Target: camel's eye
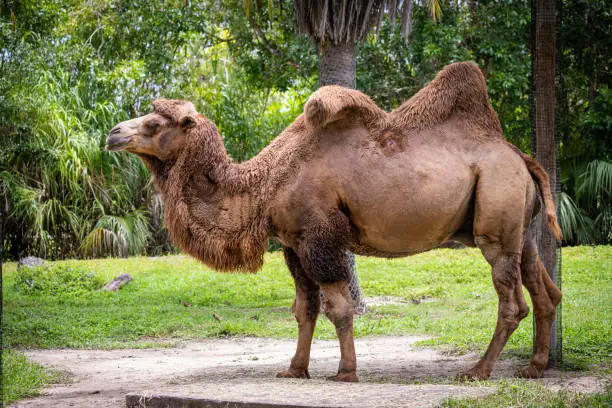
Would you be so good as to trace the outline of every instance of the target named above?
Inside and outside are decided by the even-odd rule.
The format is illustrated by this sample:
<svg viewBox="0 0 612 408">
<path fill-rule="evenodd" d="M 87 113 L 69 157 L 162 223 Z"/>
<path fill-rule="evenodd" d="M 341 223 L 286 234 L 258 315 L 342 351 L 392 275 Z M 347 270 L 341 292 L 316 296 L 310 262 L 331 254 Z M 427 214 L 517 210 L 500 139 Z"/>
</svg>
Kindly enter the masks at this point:
<svg viewBox="0 0 612 408">
<path fill-rule="evenodd" d="M 154 131 L 159 128 L 161 124 L 158 122 L 156 121 L 146 122 L 146 126 L 149 130 Z"/>
</svg>

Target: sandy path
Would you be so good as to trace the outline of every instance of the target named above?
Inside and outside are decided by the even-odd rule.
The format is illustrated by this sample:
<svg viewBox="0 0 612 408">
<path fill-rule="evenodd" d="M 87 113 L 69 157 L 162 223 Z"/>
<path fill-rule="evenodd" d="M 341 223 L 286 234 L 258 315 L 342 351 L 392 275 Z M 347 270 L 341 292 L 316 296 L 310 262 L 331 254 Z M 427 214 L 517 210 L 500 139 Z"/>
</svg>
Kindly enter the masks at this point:
<svg viewBox="0 0 612 408">
<path fill-rule="evenodd" d="M 253 338 L 230 338 L 183 343 L 178 348 L 164 349 L 87 350 L 37 350 L 25 352 L 28 357 L 45 365 L 71 373 L 71 383 L 54 385 L 46 390 L 44 396 L 15 403 L 13 407 L 125 407 L 125 394 L 129 392 L 174 393 L 197 394 L 199 389 L 217 389 L 236 381 L 250 381 L 260 388 L 268 384 L 272 387 L 292 384 L 305 385 L 303 381 L 276 379 L 275 374 L 287 366 L 295 349 L 295 340 Z M 450 387 L 452 377 L 476 362 L 477 356 L 473 354 L 459 357 L 445 356 L 436 350 L 413 347 L 414 343 L 424 337 L 404 336 L 400 337 L 375 337 L 356 339 L 358 357 L 360 384 L 384 383 L 388 385 L 430 383 L 428 391 L 436 396 L 428 405 L 436 403 L 450 395 L 484 395 L 494 389 L 471 386 Z M 311 386 L 336 387 L 323 379 L 335 373 L 339 357 L 337 341 L 315 341 L 313 345 L 310 372 L 313 379 Z M 575 374 L 549 370 L 542 382 L 550 387 L 568 389 L 579 392 L 594 392 L 602 389 L 603 383 L 594 377 L 579 377 Z M 505 360 L 498 362 L 492 378 L 510 377 L 523 362 Z"/>
</svg>

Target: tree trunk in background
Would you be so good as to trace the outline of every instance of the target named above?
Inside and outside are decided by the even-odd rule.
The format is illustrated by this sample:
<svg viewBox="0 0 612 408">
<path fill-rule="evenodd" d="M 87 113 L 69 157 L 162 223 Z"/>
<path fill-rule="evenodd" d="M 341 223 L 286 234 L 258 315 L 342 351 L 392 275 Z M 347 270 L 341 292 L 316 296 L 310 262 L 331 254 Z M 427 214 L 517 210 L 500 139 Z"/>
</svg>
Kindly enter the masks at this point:
<svg viewBox="0 0 612 408">
<path fill-rule="evenodd" d="M 558 200 L 558 185 L 556 151 L 557 145 L 555 135 L 555 97 L 556 89 L 555 78 L 556 56 L 556 29 L 555 0 L 533 0 L 535 4 L 535 28 L 535 37 L 534 52 L 532 56 L 535 60 L 533 66 L 534 72 L 532 73 L 535 87 L 535 112 L 536 158 L 549 174 L 551 186 L 556 203 Z M 557 262 L 557 248 L 558 244 L 547 225 L 545 217 L 539 216 L 541 233 L 538 242 L 541 257 L 545 266 L 553 281 L 560 287 L 560 273 Z M 550 348 L 550 365 L 558 365 L 562 359 L 560 333 L 561 310 L 559 307 L 557 317 L 553 325 Z"/>
<path fill-rule="evenodd" d="M 356 44 L 351 42 L 335 44 L 327 40 L 322 42 L 320 47 L 321 59 L 319 71 L 320 86 L 333 85 L 340 85 L 345 87 L 354 89 L 356 86 Z M 364 314 L 367 310 L 367 306 L 364 300 L 360 286 L 354 254 L 347 251 L 348 258 L 350 265 L 351 274 L 349 282 L 349 288 L 355 308 L 355 313 L 359 315 Z M 322 296 L 322 308 L 324 308 L 323 295 Z"/>
<path fill-rule="evenodd" d="M 320 86 L 331 85 L 340 85 L 345 87 L 354 89 L 356 86 L 356 43 L 346 43 L 334 44 L 330 41 L 326 41 L 320 45 L 321 58 L 319 74 L 320 82 Z"/>
<path fill-rule="evenodd" d="M 2 288 L 2 274 L 3 254 L 4 254 L 3 249 L 4 239 L 3 235 L 4 223 L 4 218 L 2 210 L 2 208 L 0 208 L 0 300 L 1 302 L 3 298 L 2 293 L 3 293 Z"/>
</svg>

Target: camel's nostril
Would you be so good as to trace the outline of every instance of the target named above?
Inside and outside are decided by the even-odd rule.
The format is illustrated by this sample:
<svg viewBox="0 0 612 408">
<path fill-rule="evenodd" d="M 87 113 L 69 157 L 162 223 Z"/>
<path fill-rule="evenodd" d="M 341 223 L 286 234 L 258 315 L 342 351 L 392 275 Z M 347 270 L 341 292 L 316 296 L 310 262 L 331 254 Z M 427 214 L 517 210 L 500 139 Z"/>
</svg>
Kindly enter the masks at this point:
<svg viewBox="0 0 612 408">
<path fill-rule="evenodd" d="M 115 151 L 124 150 L 132 140 L 132 137 L 130 136 L 112 135 L 113 131 L 112 131 L 106 141 L 105 150 L 110 151 Z"/>
<path fill-rule="evenodd" d="M 114 128 L 110 131 L 110 134 L 116 134 L 120 132 L 120 127 L 118 126 Z"/>
</svg>

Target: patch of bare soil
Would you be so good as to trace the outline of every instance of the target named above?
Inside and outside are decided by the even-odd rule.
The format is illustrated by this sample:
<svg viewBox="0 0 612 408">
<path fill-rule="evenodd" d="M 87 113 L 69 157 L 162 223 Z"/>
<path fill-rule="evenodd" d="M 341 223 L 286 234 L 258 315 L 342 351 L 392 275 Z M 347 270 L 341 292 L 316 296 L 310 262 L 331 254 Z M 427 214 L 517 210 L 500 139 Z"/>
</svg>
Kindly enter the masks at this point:
<svg viewBox="0 0 612 408">
<path fill-rule="evenodd" d="M 295 349 L 295 341 L 258 338 L 229 338 L 183 343 L 178 348 L 164 349 L 91 350 L 32 350 L 24 352 L 34 361 L 72 374 L 70 383 L 54 385 L 47 389 L 44 396 L 15 403 L 12 407 L 114 407 L 125 406 L 125 393 L 145 391 L 155 395 L 167 392 L 195 395 L 202 390 L 219 390 L 246 387 L 245 382 L 249 382 L 260 394 L 268 388 L 268 395 L 276 388 L 297 387 L 301 389 L 320 387 L 335 395 L 343 385 L 325 381 L 325 377 L 336 373 L 339 356 L 337 341 L 315 341 L 312 348 L 310 374 L 314 380 L 297 380 L 275 379 L 276 373 L 287 367 Z M 360 385 L 352 385 L 350 394 L 381 392 L 374 386 L 389 387 L 389 398 L 393 399 L 393 390 L 401 385 L 412 384 L 423 395 L 429 393 L 433 397 L 422 401 L 424 405 L 433 405 L 450 396 L 480 396 L 495 391 L 490 387 L 480 387 L 472 385 L 453 384 L 453 377 L 459 372 L 468 368 L 476 362 L 478 355 L 447 356 L 436 350 L 413 347 L 414 343 L 426 338 L 415 336 L 397 337 L 370 337 L 356 340 Z M 575 374 L 550 369 L 541 381 L 552 388 L 583 392 L 595 392 L 604 389 L 602 381 L 593 377 L 579 377 Z M 497 365 L 492 378 L 512 377 L 523 361 L 501 360 Z M 244 397 L 247 388 L 235 391 L 239 397 Z M 231 386 L 237 381 L 243 382 L 240 387 Z M 406 394 L 402 394 L 402 401 L 409 400 Z"/>
</svg>

